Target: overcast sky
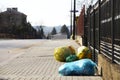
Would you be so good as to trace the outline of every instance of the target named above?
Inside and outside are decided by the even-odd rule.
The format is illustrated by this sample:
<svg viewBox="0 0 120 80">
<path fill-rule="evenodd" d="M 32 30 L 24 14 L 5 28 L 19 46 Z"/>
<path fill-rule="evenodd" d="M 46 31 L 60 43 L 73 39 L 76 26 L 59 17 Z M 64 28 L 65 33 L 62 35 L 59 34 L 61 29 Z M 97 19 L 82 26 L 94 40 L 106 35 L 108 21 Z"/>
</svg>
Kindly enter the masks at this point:
<svg viewBox="0 0 120 80">
<path fill-rule="evenodd" d="M 6 9 L 7 8 L 16 7 L 19 9 L 17 10 L 27 15 L 27 21 L 29 21 L 33 26 L 38 25 L 53 26 L 62 25 L 64 24 L 69 25 L 70 23 L 70 12 L 69 12 L 71 8 L 71 0 L 0 0 L 0 11 L 5 11 Z M 80 8 L 81 6 L 81 4 L 85 4 L 80 2 L 83 2 L 83 0 L 77 0 L 80 1 L 82 1 L 77 3 L 77 5 L 80 5 L 76 8 Z M 91 0 L 87 0 L 89 1 Z"/>
</svg>

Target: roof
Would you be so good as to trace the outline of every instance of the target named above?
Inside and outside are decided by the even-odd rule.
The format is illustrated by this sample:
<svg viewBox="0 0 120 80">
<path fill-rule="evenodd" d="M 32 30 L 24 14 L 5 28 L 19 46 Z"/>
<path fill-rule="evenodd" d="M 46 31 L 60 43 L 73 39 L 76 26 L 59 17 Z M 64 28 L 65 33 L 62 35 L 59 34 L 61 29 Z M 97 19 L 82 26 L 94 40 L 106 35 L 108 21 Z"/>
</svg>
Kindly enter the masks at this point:
<svg viewBox="0 0 120 80">
<path fill-rule="evenodd" d="M 25 16 L 28 16 L 26 15 L 25 14 L 18 11 L 17 8 L 7 8 L 7 10 L 5 11 L 0 13 L 1 14 L 10 14 L 8 13 L 15 14 L 19 14 L 17 15 L 21 14 Z"/>
</svg>

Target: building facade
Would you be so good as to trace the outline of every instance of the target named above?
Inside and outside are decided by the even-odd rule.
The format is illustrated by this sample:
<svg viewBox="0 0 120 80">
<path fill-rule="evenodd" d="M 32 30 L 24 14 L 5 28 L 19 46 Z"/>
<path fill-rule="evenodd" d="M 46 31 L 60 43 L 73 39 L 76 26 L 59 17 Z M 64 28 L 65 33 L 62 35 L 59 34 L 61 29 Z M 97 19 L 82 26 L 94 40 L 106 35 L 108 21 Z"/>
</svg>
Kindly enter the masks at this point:
<svg viewBox="0 0 120 80">
<path fill-rule="evenodd" d="M 11 28 L 12 29 L 15 25 L 15 27 L 18 27 L 27 23 L 26 18 L 27 16 L 24 14 L 18 11 L 17 8 L 7 8 L 7 10 L 3 12 L 0 13 L 0 32 L 3 33 L 9 32 Z"/>
<path fill-rule="evenodd" d="M 17 8 L 7 8 L 7 10 L 3 12 L 0 13 L 0 38 L 18 38 L 22 39 L 20 38 L 24 39 L 28 38 L 26 39 L 31 38 L 36 38 L 36 31 L 31 25 L 28 21 L 27 23 L 27 15 L 25 15 L 25 14 L 18 11 Z"/>
</svg>

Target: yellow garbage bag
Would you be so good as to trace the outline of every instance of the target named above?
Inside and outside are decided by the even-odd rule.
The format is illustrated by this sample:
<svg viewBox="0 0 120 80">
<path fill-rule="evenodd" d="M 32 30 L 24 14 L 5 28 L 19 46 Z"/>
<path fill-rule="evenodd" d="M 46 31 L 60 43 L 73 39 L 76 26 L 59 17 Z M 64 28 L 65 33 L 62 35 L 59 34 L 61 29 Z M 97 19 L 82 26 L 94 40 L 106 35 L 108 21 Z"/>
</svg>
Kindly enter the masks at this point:
<svg viewBox="0 0 120 80">
<path fill-rule="evenodd" d="M 72 55 L 76 54 L 76 51 L 74 47 L 72 46 L 67 46 L 69 50 L 70 48 L 70 52 L 71 50 Z"/>
<path fill-rule="evenodd" d="M 87 48 L 89 47 L 82 46 L 78 48 L 77 57 L 80 59 L 88 58 L 91 59 L 92 55 L 89 49 Z"/>
<path fill-rule="evenodd" d="M 57 47 L 59 48 L 55 48 L 54 53 L 54 57 L 57 61 L 64 62 L 66 61 L 66 58 L 72 54 L 70 49 L 67 47 Z"/>
</svg>

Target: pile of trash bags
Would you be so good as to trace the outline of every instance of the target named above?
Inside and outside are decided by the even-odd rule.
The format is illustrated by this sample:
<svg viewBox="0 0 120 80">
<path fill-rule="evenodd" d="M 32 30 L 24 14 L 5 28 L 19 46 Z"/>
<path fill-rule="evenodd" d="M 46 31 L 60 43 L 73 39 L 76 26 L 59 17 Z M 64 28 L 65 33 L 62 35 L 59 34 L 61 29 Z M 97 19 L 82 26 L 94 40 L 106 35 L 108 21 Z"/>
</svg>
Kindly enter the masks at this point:
<svg viewBox="0 0 120 80">
<path fill-rule="evenodd" d="M 56 60 L 60 62 L 64 62 L 66 63 L 60 66 L 58 71 L 60 75 L 67 76 L 74 76 L 72 75 L 76 76 L 80 75 L 89 76 L 93 76 L 95 73 L 97 69 L 97 67 L 96 63 L 95 63 L 91 60 L 92 56 L 92 54 L 89 49 L 88 47 L 84 46 L 79 47 L 77 51 L 75 49 L 73 46 L 65 46 L 61 47 L 55 48 L 54 52 L 54 56 L 55 60 Z"/>
<path fill-rule="evenodd" d="M 64 62 L 70 62 L 82 59 L 87 58 L 91 59 L 92 55 L 90 51 L 87 47 L 83 46 L 79 47 L 77 53 L 74 47 L 72 46 L 64 46 L 66 47 L 61 47 L 55 48 L 54 53 L 54 57 L 57 61 Z"/>
</svg>

